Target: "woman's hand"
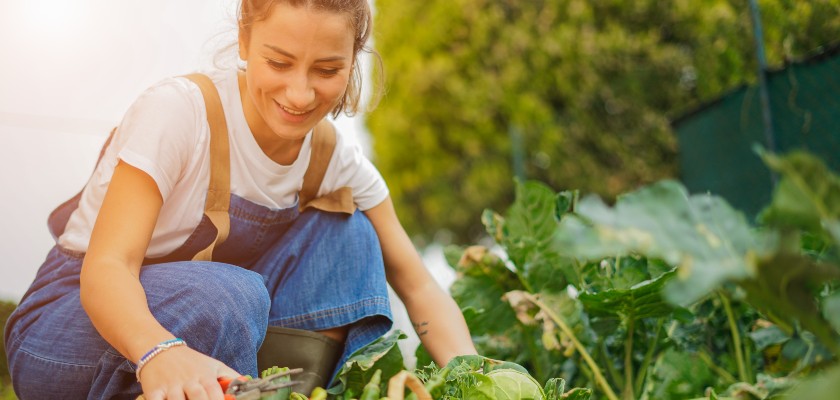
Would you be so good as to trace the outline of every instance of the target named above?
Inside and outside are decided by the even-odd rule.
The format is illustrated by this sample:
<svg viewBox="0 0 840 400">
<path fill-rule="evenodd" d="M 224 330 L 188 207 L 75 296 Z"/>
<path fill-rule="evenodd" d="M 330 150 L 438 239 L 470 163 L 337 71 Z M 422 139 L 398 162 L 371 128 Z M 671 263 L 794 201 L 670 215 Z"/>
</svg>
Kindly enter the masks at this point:
<svg viewBox="0 0 840 400">
<path fill-rule="evenodd" d="M 145 400 L 181 400 L 187 398 L 191 400 L 223 400 L 224 395 L 218 382 L 218 377 L 227 377 L 234 378 L 241 375 L 221 362 L 185 346 L 177 346 L 160 353 L 143 366 L 140 374 L 140 378 Z"/>
</svg>

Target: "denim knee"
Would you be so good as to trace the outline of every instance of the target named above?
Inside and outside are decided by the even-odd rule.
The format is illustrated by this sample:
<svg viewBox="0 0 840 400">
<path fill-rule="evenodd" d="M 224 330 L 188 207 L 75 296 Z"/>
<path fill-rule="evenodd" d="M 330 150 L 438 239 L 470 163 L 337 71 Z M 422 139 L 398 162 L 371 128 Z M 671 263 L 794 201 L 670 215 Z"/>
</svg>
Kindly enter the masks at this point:
<svg viewBox="0 0 840 400">
<path fill-rule="evenodd" d="M 348 242 L 365 243 L 370 243 L 379 246 L 379 238 L 372 224 L 364 212 L 358 211 L 351 215 L 347 215 L 338 213 L 325 212 L 317 210 L 310 210 L 301 215 L 305 225 L 316 231 L 321 235 L 327 236 L 332 240 Z"/>
<path fill-rule="evenodd" d="M 174 334 L 186 340 L 190 347 L 216 358 L 243 374 L 256 374 L 256 353 L 264 338 L 267 327 L 270 301 L 262 276 L 258 274 L 236 266 L 212 262 L 177 262 L 144 267 L 141 279 L 146 289 L 150 309 L 160 323 Z"/>
</svg>

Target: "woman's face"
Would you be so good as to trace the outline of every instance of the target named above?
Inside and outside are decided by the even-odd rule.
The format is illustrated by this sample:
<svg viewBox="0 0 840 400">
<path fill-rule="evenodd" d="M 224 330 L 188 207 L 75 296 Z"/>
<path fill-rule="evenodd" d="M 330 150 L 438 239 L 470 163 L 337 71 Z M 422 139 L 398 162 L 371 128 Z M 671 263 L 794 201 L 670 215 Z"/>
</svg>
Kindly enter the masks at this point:
<svg viewBox="0 0 840 400">
<path fill-rule="evenodd" d="M 255 111 L 261 116 L 266 126 L 276 135 L 284 139 L 295 140 L 302 139 L 311 128 L 333 110 L 345 93 L 353 63 L 353 49 L 354 35 L 346 15 L 327 11 L 309 9 L 281 3 L 274 6 L 267 18 L 252 25 L 249 39 L 240 35 L 240 57 L 248 63 L 245 74 L 247 85 L 247 96 L 243 96 L 243 105 L 247 117 Z M 249 124 L 253 130 L 256 126 L 249 120 Z"/>
</svg>

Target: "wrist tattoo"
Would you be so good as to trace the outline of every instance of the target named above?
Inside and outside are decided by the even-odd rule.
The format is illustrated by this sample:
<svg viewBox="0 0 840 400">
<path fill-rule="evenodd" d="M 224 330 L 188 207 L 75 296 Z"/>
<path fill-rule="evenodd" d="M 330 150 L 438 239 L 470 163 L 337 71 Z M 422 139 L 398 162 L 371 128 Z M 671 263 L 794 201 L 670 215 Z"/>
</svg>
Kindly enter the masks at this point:
<svg viewBox="0 0 840 400">
<path fill-rule="evenodd" d="M 425 335 L 429 332 L 428 328 L 429 322 L 427 321 L 422 321 L 424 322 L 416 323 L 412 323 L 413 326 L 418 336 L 422 336 Z"/>
</svg>

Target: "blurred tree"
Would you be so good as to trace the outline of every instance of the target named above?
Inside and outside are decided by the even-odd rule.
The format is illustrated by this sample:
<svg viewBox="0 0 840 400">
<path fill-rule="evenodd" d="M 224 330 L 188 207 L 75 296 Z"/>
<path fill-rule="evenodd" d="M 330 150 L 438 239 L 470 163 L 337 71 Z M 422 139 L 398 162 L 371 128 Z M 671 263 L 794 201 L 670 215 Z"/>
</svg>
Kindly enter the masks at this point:
<svg viewBox="0 0 840 400">
<path fill-rule="evenodd" d="M 513 201 L 512 138 L 521 137 L 526 177 L 543 181 L 556 189 L 579 189 L 609 198 L 640 185 L 676 175 L 676 141 L 671 132 L 669 118 L 742 82 L 754 80 L 756 68 L 748 3 L 744 0 L 477 0 L 377 1 L 377 47 L 384 57 L 388 90 L 378 109 L 368 116 L 377 166 L 387 179 L 401 217 L 410 233 L 430 236 L 443 229 L 453 232 L 458 243 L 473 240 L 484 232 L 478 217 L 484 208 L 500 209 Z M 772 65 L 811 51 L 840 37 L 840 0 L 761 0 L 768 57 Z"/>
</svg>

